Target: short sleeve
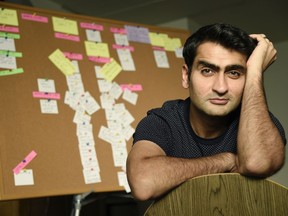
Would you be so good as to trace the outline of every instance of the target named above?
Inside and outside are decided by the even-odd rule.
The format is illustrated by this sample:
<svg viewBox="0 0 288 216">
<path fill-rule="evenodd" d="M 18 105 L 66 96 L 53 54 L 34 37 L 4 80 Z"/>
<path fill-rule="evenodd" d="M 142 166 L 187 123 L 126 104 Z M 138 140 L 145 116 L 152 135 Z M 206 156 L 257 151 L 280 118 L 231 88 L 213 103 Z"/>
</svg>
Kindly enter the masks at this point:
<svg viewBox="0 0 288 216">
<path fill-rule="evenodd" d="M 161 118 L 158 116 L 151 114 L 142 119 L 137 126 L 134 134 L 133 135 L 133 144 L 134 144 L 138 141 L 143 140 L 147 140 L 155 143 L 161 147 L 166 153 L 167 151 L 168 145 L 171 135 L 169 127 L 165 120 Z"/>
</svg>

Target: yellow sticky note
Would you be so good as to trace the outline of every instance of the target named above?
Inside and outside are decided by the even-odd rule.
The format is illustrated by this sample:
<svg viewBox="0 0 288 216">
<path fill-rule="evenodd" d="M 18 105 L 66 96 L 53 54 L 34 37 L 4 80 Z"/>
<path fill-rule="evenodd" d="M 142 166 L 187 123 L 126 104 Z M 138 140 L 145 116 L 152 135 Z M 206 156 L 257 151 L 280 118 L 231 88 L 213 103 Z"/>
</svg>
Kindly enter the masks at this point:
<svg viewBox="0 0 288 216">
<path fill-rule="evenodd" d="M 78 31 L 77 22 L 75 21 L 64 18 L 52 17 L 53 27 L 54 31 L 59 32 L 70 34 L 77 35 L 79 35 Z"/>
<path fill-rule="evenodd" d="M 15 10 L 2 8 L 1 10 L 0 8 L 0 23 L 2 24 L 9 25 L 18 26 L 18 22 L 17 11 Z"/>
<path fill-rule="evenodd" d="M 112 58 L 110 62 L 105 64 L 101 69 L 100 72 L 106 80 L 110 81 L 110 82 L 121 72 L 122 68 L 116 61 Z"/>
<path fill-rule="evenodd" d="M 86 54 L 89 56 L 102 57 L 104 57 L 109 58 L 110 56 L 108 45 L 107 43 L 102 43 L 87 41 L 85 41 Z"/>
<path fill-rule="evenodd" d="M 66 75 L 71 75 L 75 72 L 75 68 L 71 61 L 65 57 L 65 55 L 58 49 L 57 48 L 49 57 L 49 58 L 60 71 Z"/>
<path fill-rule="evenodd" d="M 166 38 L 165 41 L 165 45 L 164 47 L 166 51 L 173 51 L 173 52 L 178 48 L 182 47 L 181 40 L 178 38 Z"/>
<path fill-rule="evenodd" d="M 150 40 L 151 44 L 151 45 L 160 47 L 164 47 L 165 43 L 164 43 L 166 38 L 168 38 L 168 35 L 167 34 L 159 33 L 150 32 L 149 35 Z"/>
</svg>

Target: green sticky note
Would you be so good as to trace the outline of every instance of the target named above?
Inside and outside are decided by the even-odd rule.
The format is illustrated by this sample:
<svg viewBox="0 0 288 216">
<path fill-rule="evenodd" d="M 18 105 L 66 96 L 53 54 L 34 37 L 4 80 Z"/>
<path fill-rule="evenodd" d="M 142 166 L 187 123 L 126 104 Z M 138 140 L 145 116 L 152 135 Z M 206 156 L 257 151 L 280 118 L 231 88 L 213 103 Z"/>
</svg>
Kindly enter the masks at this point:
<svg viewBox="0 0 288 216">
<path fill-rule="evenodd" d="M 0 76 L 4 76 L 11 75 L 19 74 L 24 72 L 23 68 L 19 68 L 11 70 L 6 70 L 0 71 Z"/>
<path fill-rule="evenodd" d="M 22 53 L 21 52 L 17 52 L 4 50 L 0 50 L 0 55 L 4 55 L 8 57 L 8 56 L 11 57 L 22 57 Z"/>
<path fill-rule="evenodd" d="M 18 34 L 8 33 L 4 32 L 0 32 L 0 37 L 4 38 L 19 39 L 20 39 L 20 35 Z"/>
</svg>

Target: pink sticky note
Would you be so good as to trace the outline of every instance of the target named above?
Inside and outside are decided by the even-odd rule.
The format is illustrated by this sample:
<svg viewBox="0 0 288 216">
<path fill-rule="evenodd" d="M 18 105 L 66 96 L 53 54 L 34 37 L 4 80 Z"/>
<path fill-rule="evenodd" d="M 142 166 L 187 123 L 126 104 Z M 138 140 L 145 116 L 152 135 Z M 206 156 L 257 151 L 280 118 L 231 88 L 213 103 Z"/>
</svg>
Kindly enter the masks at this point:
<svg viewBox="0 0 288 216">
<path fill-rule="evenodd" d="M 69 58 L 67 59 L 76 60 L 82 60 L 83 59 L 83 55 L 81 54 L 76 53 L 64 52 L 65 57 Z"/>
<path fill-rule="evenodd" d="M 129 89 L 131 91 L 142 91 L 143 89 L 141 84 L 122 84 L 120 85 L 123 91 L 126 89 Z"/>
<path fill-rule="evenodd" d="M 56 39 L 57 38 L 68 40 L 75 41 L 79 42 L 80 40 L 79 36 L 72 35 L 60 33 L 58 32 L 56 32 L 55 35 Z"/>
<path fill-rule="evenodd" d="M 110 30 L 112 33 L 127 34 L 127 33 L 126 29 L 122 28 L 119 28 L 111 27 Z"/>
<path fill-rule="evenodd" d="M 80 25 L 81 28 L 92 29 L 92 30 L 103 31 L 104 29 L 102 25 L 98 25 L 93 23 L 89 23 L 81 22 Z"/>
<path fill-rule="evenodd" d="M 36 98 L 50 99 L 59 100 L 60 98 L 60 94 L 58 93 L 53 93 L 43 92 L 39 92 L 33 91 L 33 97 Z"/>
<path fill-rule="evenodd" d="M 48 18 L 46 17 L 33 14 L 22 13 L 21 15 L 22 19 L 27 20 L 35 21 L 37 22 L 48 23 Z"/>
<path fill-rule="evenodd" d="M 17 27 L 8 26 L 2 25 L 4 26 L 0 26 L 0 31 L 10 32 L 17 33 L 19 32 L 19 28 Z"/>
<path fill-rule="evenodd" d="M 165 51 L 165 48 L 161 47 L 153 46 L 152 49 L 155 50 Z"/>
<path fill-rule="evenodd" d="M 17 165 L 13 170 L 13 172 L 16 174 L 20 173 L 20 171 L 28 165 L 37 155 L 37 153 L 33 150 Z"/>
<path fill-rule="evenodd" d="M 134 47 L 132 46 L 125 46 L 121 45 L 113 44 L 113 48 L 116 49 L 128 49 L 128 50 L 133 52 L 134 51 Z"/>
<path fill-rule="evenodd" d="M 102 63 L 109 63 L 111 60 L 111 58 L 104 57 L 100 57 L 88 56 L 88 59 L 93 62 Z"/>
</svg>

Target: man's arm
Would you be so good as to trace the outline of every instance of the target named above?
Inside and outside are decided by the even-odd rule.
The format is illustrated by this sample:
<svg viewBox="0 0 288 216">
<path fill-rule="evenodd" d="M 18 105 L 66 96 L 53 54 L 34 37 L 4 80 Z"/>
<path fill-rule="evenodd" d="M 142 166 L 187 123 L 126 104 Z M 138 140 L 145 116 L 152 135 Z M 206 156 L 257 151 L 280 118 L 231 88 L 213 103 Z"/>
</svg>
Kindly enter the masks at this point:
<svg viewBox="0 0 288 216">
<path fill-rule="evenodd" d="M 193 177 L 208 174 L 214 173 L 229 172 L 235 169 L 235 155 L 231 153 L 223 153 L 213 156 L 194 159 L 187 159 L 171 157 L 166 156 L 164 151 L 156 144 L 152 142 L 142 140 L 134 144 L 127 159 L 127 174 L 132 193 L 135 198 L 141 200 L 146 200 L 157 197 L 169 191 L 185 181 Z"/>
<path fill-rule="evenodd" d="M 263 80 L 263 72 L 276 60 L 276 51 L 274 48 L 272 43 L 262 35 L 252 35 L 250 36 L 258 40 L 258 44 L 247 62 L 247 68 L 246 81 L 243 95 L 241 112 L 238 136 L 238 154 L 238 168 L 240 173 L 249 175 L 262 176 L 268 176 L 280 169 L 284 162 L 285 152 L 283 141 L 277 128 L 270 117 L 265 96 Z"/>
</svg>

